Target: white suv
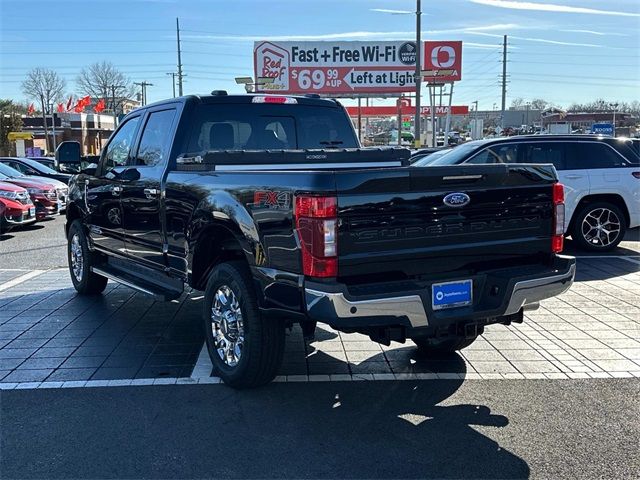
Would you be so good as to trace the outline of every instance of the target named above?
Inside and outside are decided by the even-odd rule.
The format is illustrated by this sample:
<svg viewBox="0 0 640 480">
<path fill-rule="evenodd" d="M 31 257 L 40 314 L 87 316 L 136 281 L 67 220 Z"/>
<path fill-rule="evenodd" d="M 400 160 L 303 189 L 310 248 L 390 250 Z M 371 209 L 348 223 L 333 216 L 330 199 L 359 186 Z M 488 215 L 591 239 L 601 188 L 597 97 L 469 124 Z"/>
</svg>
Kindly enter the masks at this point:
<svg viewBox="0 0 640 480">
<path fill-rule="evenodd" d="M 615 248 L 623 238 L 627 228 L 640 226 L 640 156 L 627 141 L 588 135 L 545 135 L 541 136 L 521 136 L 469 142 L 455 148 L 431 163 L 426 158 L 423 165 L 418 161 L 413 166 L 430 166 L 462 164 L 517 163 L 550 163 L 555 166 L 561 183 L 565 185 L 565 201 L 566 209 L 565 234 L 571 236 L 582 248 L 593 251 L 606 251 Z"/>
</svg>

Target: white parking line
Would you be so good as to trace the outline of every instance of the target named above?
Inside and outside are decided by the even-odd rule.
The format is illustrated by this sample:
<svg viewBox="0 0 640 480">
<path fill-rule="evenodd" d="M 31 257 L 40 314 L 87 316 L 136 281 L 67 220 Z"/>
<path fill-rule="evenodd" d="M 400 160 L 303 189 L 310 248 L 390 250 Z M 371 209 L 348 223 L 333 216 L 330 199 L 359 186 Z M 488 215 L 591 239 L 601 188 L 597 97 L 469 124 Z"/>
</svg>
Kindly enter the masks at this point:
<svg viewBox="0 0 640 480">
<path fill-rule="evenodd" d="M 195 379 L 206 378 L 211 376 L 212 370 L 213 368 L 205 342 L 202 348 L 199 355 L 198 359 L 191 374 L 191 378 Z"/>
<path fill-rule="evenodd" d="M 575 258 L 580 259 L 622 259 L 634 261 L 634 258 L 640 258 L 640 254 L 638 255 L 575 255 Z"/>
<path fill-rule="evenodd" d="M 46 270 L 34 270 L 27 273 L 7 282 L 0 284 L 0 291 L 6 290 L 20 284 L 30 279 L 38 276 L 46 272 Z"/>
<path fill-rule="evenodd" d="M 622 378 L 640 378 L 640 370 L 631 372 L 595 372 L 581 373 L 563 372 L 529 374 L 471 373 L 461 374 L 447 373 L 385 374 L 361 374 L 313 375 L 299 375 L 279 376 L 274 379 L 273 383 L 287 383 L 379 381 L 456 380 L 470 381 L 523 379 L 528 380 L 565 380 L 574 381 L 588 379 L 599 379 L 612 380 Z M 224 384 L 219 377 L 212 377 L 208 376 L 199 378 L 186 377 L 178 378 L 162 378 L 111 380 L 99 380 L 59 382 L 55 381 L 46 382 L 0 383 L 0 390 L 22 390 L 45 389 L 78 388 L 104 387 L 109 388 L 142 386 Z"/>
<path fill-rule="evenodd" d="M 640 260 L 638 260 L 634 258 L 627 257 L 623 257 L 624 260 L 640 265 Z"/>
</svg>

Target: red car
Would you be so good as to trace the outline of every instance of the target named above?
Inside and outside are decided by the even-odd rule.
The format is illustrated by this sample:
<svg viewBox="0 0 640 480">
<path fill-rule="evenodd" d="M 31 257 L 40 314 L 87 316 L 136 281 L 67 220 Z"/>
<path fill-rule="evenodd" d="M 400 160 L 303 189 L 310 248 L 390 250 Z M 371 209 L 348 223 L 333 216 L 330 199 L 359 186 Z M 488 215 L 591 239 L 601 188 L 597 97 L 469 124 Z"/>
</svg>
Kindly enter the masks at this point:
<svg viewBox="0 0 640 480">
<path fill-rule="evenodd" d="M 5 233 L 15 226 L 30 224 L 36 221 L 36 209 L 30 198 L 29 194 L 25 189 L 14 184 L 0 181 L 0 234 Z"/>
<path fill-rule="evenodd" d="M 36 219 L 41 220 L 59 213 L 59 204 L 56 189 L 52 185 L 38 181 L 29 179 L 26 177 L 10 177 L 0 172 L 0 182 L 4 182 L 19 186 L 27 190 L 30 197 L 36 209 Z"/>
</svg>

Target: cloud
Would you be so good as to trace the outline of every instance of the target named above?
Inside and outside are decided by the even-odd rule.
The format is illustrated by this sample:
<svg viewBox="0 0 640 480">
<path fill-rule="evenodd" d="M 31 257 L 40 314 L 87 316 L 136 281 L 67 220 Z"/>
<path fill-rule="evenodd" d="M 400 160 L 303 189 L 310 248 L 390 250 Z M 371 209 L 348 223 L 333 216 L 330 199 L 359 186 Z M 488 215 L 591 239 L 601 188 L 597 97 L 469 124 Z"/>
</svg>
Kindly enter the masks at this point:
<svg viewBox="0 0 640 480">
<path fill-rule="evenodd" d="M 600 36 L 612 36 L 627 37 L 630 35 L 619 33 L 607 32 L 603 32 L 588 30 L 574 29 L 570 29 L 568 30 L 560 30 L 561 32 L 572 33 L 580 33 L 593 35 Z"/>
<path fill-rule="evenodd" d="M 415 14 L 415 12 L 407 10 L 383 9 L 385 8 L 372 8 L 374 9 L 370 9 L 370 11 L 382 13 L 386 13 L 398 15 L 409 14 Z"/>
<path fill-rule="evenodd" d="M 525 2 L 510 0 L 469 0 L 470 2 L 483 5 L 509 9 L 527 10 L 553 12 L 604 15 L 636 17 L 640 17 L 640 13 L 625 12 L 617 11 L 595 9 L 582 7 L 576 7 L 564 5 L 550 4 L 546 4 L 531 2 Z"/>
<path fill-rule="evenodd" d="M 541 43 L 556 45 L 569 46 L 585 47 L 594 48 L 601 48 L 604 46 L 602 45 L 586 43 L 581 43 L 561 41 L 541 38 L 531 37 L 524 37 L 509 35 L 509 39 L 512 39 L 525 41 Z M 494 38 L 502 38 L 503 35 L 489 33 L 483 32 L 467 32 L 470 34 Z"/>
<path fill-rule="evenodd" d="M 578 43 L 561 41 L 538 38 L 522 37 L 514 36 L 510 36 L 510 38 L 520 40 L 542 43 L 555 45 L 572 46 L 584 47 L 595 48 L 602 48 L 603 46 L 601 45 L 585 43 Z"/>
<path fill-rule="evenodd" d="M 304 35 L 300 34 L 282 35 L 224 35 L 214 34 L 192 35 L 183 35 L 182 38 L 187 39 L 199 39 L 233 41 L 243 42 L 252 41 L 309 41 L 332 40 L 402 40 L 415 38 L 415 30 L 409 30 L 407 31 L 353 31 L 319 34 L 312 34 Z M 502 35 L 482 33 L 488 31 L 501 31 L 527 28 L 517 24 L 490 24 L 470 27 L 422 31 L 423 39 L 430 36 L 445 35 L 470 34 L 502 37 Z"/>
</svg>

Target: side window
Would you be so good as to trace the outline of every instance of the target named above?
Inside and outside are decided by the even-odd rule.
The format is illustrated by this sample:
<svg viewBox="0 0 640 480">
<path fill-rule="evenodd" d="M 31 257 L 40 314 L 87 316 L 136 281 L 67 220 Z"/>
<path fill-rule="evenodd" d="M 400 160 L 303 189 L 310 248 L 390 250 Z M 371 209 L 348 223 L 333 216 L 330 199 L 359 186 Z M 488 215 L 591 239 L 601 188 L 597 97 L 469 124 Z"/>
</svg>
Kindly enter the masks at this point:
<svg viewBox="0 0 640 480">
<path fill-rule="evenodd" d="M 135 135 L 140 117 L 133 117 L 125 122 L 108 144 L 104 159 L 103 172 L 115 167 L 122 166 L 126 164 L 132 145 L 135 139 Z"/>
<path fill-rule="evenodd" d="M 559 142 L 535 142 L 537 143 L 526 144 L 523 146 L 524 150 L 523 159 L 523 163 L 544 164 L 553 164 L 556 170 L 566 170 L 565 149 L 563 144 Z"/>
<path fill-rule="evenodd" d="M 605 144 L 593 142 L 585 142 L 578 145 L 578 168 L 585 169 L 597 169 L 621 167 L 628 165 L 622 157 L 612 148 Z"/>
<path fill-rule="evenodd" d="M 6 164 L 10 167 L 14 169 L 19 171 L 21 173 L 26 174 L 28 173 L 27 169 L 28 168 L 17 162 L 7 162 Z"/>
<path fill-rule="evenodd" d="M 483 150 L 470 159 L 467 163 L 470 164 L 484 164 L 507 163 L 517 163 L 517 150 L 518 146 L 514 144 L 504 144 L 502 145 L 496 145 L 488 147 Z"/>
<path fill-rule="evenodd" d="M 142 134 L 137 154 L 135 158 L 134 164 L 142 166 L 153 166 L 163 164 L 167 159 L 169 153 L 172 127 L 175 115 L 175 108 L 151 113 L 148 118 Z"/>
</svg>

